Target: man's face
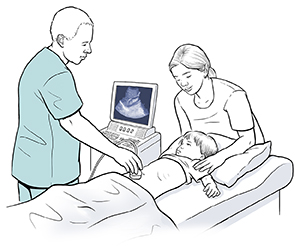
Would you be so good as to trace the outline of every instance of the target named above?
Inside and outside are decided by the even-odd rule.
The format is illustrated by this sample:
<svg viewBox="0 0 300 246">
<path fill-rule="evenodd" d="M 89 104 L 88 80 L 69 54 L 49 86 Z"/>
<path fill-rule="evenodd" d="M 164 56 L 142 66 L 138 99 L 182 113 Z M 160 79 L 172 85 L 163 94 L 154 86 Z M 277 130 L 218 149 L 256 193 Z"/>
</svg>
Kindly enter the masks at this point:
<svg viewBox="0 0 300 246">
<path fill-rule="evenodd" d="M 200 149 L 200 147 L 196 145 L 196 144 L 193 140 L 184 138 L 181 144 L 176 150 L 176 155 L 180 156 L 187 157 L 193 160 L 196 159 L 200 159 L 201 154 Z"/>
<path fill-rule="evenodd" d="M 93 27 L 90 25 L 82 24 L 79 28 L 77 34 L 74 38 L 70 40 L 64 39 L 64 43 L 63 52 L 66 59 L 71 62 L 77 65 L 88 56 L 86 55 L 92 52 L 91 48 L 91 44 L 93 36 Z"/>
</svg>

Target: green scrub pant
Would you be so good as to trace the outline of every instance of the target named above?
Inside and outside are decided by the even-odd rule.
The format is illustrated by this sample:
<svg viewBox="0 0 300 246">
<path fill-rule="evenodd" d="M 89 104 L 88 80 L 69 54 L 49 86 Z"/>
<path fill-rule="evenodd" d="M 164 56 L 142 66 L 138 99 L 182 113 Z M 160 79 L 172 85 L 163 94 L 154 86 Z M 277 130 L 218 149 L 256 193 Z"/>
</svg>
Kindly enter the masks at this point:
<svg viewBox="0 0 300 246">
<path fill-rule="evenodd" d="M 42 193 L 47 190 L 47 188 L 43 188 L 33 187 L 27 185 L 19 181 L 18 183 L 19 199 L 20 202 L 25 202 L 33 199 Z M 79 182 L 78 178 L 66 184 L 67 185 L 71 185 L 76 184 Z"/>
</svg>

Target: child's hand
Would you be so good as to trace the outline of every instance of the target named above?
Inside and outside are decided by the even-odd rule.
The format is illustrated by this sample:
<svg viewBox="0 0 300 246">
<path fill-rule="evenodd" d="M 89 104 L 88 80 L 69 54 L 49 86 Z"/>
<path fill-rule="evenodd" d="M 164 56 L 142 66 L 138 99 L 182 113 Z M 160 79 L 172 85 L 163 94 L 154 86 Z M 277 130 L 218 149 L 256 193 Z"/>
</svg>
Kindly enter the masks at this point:
<svg viewBox="0 0 300 246">
<path fill-rule="evenodd" d="M 208 183 L 203 190 L 205 192 L 208 197 L 208 198 L 212 198 L 216 197 L 220 195 L 220 192 L 217 187 L 216 183 L 212 182 L 214 183 Z"/>
</svg>

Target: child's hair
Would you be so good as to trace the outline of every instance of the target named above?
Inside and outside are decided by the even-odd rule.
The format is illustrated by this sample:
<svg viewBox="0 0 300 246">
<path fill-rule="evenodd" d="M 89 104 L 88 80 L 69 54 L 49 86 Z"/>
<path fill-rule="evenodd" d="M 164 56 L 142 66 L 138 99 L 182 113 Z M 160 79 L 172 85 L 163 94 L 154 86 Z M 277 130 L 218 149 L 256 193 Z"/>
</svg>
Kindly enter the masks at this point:
<svg viewBox="0 0 300 246">
<path fill-rule="evenodd" d="M 190 69 L 196 69 L 202 72 L 206 72 L 209 77 L 217 77 L 217 75 L 215 71 L 211 66 L 210 60 L 209 59 L 204 51 L 198 46 L 191 44 L 186 44 L 179 46 L 175 51 L 171 60 L 169 64 L 169 68 L 171 71 L 171 69 L 179 64 L 181 64 Z"/>
<path fill-rule="evenodd" d="M 183 138 L 188 140 L 192 138 L 196 145 L 197 146 L 199 146 L 201 152 L 204 156 L 206 158 L 210 156 L 215 154 L 218 150 L 217 144 L 213 138 L 209 136 L 202 132 L 198 131 L 188 131 L 183 137 Z"/>
</svg>

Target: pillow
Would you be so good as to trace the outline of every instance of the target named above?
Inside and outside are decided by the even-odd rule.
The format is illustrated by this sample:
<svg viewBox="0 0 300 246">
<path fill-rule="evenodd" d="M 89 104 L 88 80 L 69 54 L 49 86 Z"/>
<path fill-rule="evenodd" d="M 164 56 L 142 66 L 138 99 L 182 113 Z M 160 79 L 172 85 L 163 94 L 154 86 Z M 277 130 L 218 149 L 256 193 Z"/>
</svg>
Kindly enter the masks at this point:
<svg viewBox="0 0 300 246">
<path fill-rule="evenodd" d="M 237 181 L 240 178 L 247 173 L 251 171 L 259 166 L 267 159 L 270 154 L 271 146 L 271 141 L 261 144 L 257 144 L 253 146 L 241 154 L 235 155 L 227 159 L 222 165 L 212 172 L 212 176 L 215 181 L 228 187 L 233 186 Z"/>
</svg>

